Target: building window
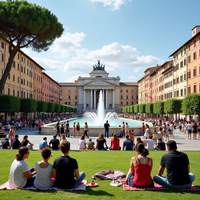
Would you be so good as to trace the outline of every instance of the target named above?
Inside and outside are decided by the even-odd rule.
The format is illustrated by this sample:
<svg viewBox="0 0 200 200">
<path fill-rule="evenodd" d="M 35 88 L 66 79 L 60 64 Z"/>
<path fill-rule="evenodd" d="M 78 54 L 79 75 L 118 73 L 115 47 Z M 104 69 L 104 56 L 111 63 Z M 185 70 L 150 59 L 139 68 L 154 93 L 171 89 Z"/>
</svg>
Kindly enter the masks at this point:
<svg viewBox="0 0 200 200">
<path fill-rule="evenodd" d="M 13 68 L 15 68 L 15 61 L 13 61 Z"/>
<path fill-rule="evenodd" d="M 19 97 L 19 91 L 17 91 L 17 97 Z"/>
<path fill-rule="evenodd" d="M 194 40 L 194 47 L 196 47 L 196 40 Z"/>
<path fill-rule="evenodd" d="M 136 99 L 138 99 L 138 95 L 136 95 Z"/>
<path fill-rule="evenodd" d="M 64 103 L 67 105 L 67 102 Z"/>
<path fill-rule="evenodd" d="M 21 98 L 23 98 L 23 91 L 21 91 Z"/>
<path fill-rule="evenodd" d="M 75 93 L 77 93 L 77 90 L 75 90 Z"/>
<path fill-rule="evenodd" d="M 126 90 L 126 93 L 128 93 L 128 90 Z"/>
<path fill-rule="evenodd" d="M 188 79 L 191 78 L 191 71 L 189 69 L 188 74 Z"/>
<path fill-rule="evenodd" d="M 177 97 L 179 97 L 179 90 L 177 90 Z"/>
<path fill-rule="evenodd" d="M 15 83 L 15 75 L 13 75 L 13 80 Z"/>
<path fill-rule="evenodd" d="M 18 71 L 19 69 L 19 62 L 18 64 Z"/>
<path fill-rule="evenodd" d="M 121 89 L 121 94 L 123 92 Z"/>
<path fill-rule="evenodd" d="M 128 105 L 128 101 L 127 100 L 126 105 Z"/>
<path fill-rule="evenodd" d="M 179 77 L 177 77 L 177 85 L 179 82 Z"/>
<path fill-rule="evenodd" d="M 180 82 L 184 81 L 183 80 L 183 75 L 181 75 L 180 78 Z"/>
<path fill-rule="evenodd" d="M 68 93 L 71 93 L 71 90 L 68 90 Z"/>
<path fill-rule="evenodd" d="M 133 101 L 132 100 L 131 105 L 133 105 Z"/>
<path fill-rule="evenodd" d="M 4 42 L 1 42 L 1 48 L 5 49 L 4 48 Z"/>
<path fill-rule="evenodd" d="M 126 95 L 126 99 L 128 99 L 128 95 Z"/>
<path fill-rule="evenodd" d="M 8 88 L 8 95 L 10 95 L 10 88 Z"/>
<path fill-rule="evenodd" d="M 133 95 L 132 94 L 131 99 L 133 99 Z"/>
<path fill-rule="evenodd" d="M 26 72 L 26 68 L 24 66 L 24 75 Z"/>
<path fill-rule="evenodd" d="M 29 86 L 29 81 L 27 79 L 27 86 Z"/>
<path fill-rule="evenodd" d="M 29 96 L 27 91 L 27 99 L 28 97 L 29 99 L 28 95 Z"/>
<path fill-rule="evenodd" d="M 68 105 L 71 105 L 71 102 L 68 102 Z"/>
<path fill-rule="evenodd" d="M 15 89 L 13 89 L 13 96 L 15 96 Z"/>
<path fill-rule="evenodd" d="M 17 82 L 19 83 L 19 78 L 18 76 Z"/>
<path fill-rule="evenodd" d="M 190 85 L 188 85 L 188 94 L 190 94 Z"/>
<path fill-rule="evenodd" d="M 181 89 L 181 96 L 183 96 L 183 89 Z"/>
<path fill-rule="evenodd" d="M 21 66 L 21 72 L 23 72 L 23 66 Z"/>
<path fill-rule="evenodd" d="M 121 95 L 121 99 L 123 99 L 123 95 Z"/>
<path fill-rule="evenodd" d="M 69 101 L 71 98 L 70 94 L 68 97 Z"/>
<path fill-rule="evenodd" d="M 196 93 L 196 83 L 194 83 L 193 91 L 195 91 L 192 93 Z"/>
<path fill-rule="evenodd" d="M 195 61 L 196 57 L 196 52 L 194 52 L 193 54 L 193 58 Z"/>
<path fill-rule="evenodd" d="M 190 62 L 190 54 L 188 57 L 188 62 Z"/>
<path fill-rule="evenodd" d="M 23 84 L 23 79 L 21 79 L 21 84 Z"/>
<path fill-rule="evenodd" d="M 77 105 L 77 102 L 75 102 L 75 105 Z"/>
<path fill-rule="evenodd" d="M 184 87 L 184 97 L 186 94 L 186 87 Z"/>
<path fill-rule="evenodd" d="M 10 79 L 10 74 L 9 72 L 8 79 L 9 81 Z"/>
<path fill-rule="evenodd" d="M 188 48 L 190 52 L 190 44 L 188 47 Z"/>
<path fill-rule="evenodd" d="M 1 60 L 3 63 L 4 59 L 4 54 L 2 52 L 1 56 Z"/>
<path fill-rule="evenodd" d="M 184 59 L 184 67 L 186 64 L 186 59 Z"/>
<path fill-rule="evenodd" d="M 131 90 L 132 93 L 135 91 Z"/>
<path fill-rule="evenodd" d="M 26 94 L 24 91 L 24 99 Z"/>
<path fill-rule="evenodd" d="M 184 80 L 186 80 L 186 72 L 184 72 Z"/>
<path fill-rule="evenodd" d="M 77 95 L 75 95 L 75 100 L 77 100 Z"/>
<path fill-rule="evenodd" d="M 123 102 L 121 102 L 121 105 L 123 105 Z"/>
<path fill-rule="evenodd" d="M 61 92 L 62 94 L 62 89 Z M 46 85 L 45 84 L 45 86 L 46 86 Z"/>
<path fill-rule="evenodd" d="M 193 76 L 196 76 L 196 67 L 194 67 L 193 72 Z"/>
</svg>

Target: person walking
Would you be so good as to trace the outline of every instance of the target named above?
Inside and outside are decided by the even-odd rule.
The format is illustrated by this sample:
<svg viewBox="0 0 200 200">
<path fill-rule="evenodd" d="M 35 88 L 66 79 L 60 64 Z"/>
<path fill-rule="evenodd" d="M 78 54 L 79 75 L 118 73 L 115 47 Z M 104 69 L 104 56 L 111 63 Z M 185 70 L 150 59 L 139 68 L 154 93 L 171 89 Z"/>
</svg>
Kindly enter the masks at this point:
<svg viewBox="0 0 200 200">
<path fill-rule="evenodd" d="M 86 121 L 85 123 L 84 130 L 84 136 L 87 136 L 88 139 L 89 137 L 87 133 L 88 131 L 88 126 Z"/>
</svg>

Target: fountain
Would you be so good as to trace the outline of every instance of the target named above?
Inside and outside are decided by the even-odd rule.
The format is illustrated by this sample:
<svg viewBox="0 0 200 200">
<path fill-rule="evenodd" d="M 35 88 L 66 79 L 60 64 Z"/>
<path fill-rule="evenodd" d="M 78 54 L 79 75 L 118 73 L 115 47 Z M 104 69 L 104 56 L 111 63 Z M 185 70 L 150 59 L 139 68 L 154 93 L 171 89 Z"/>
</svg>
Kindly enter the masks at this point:
<svg viewBox="0 0 200 200">
<path fill-rule="evenodd" d="M 100 90 L 100 94 L 98 104 L 97 110 L 97 114 L 94 112 L 85 112 L 83 118 L 88 119 L 92 119 L 94 125 L 97 126 L 102 127 L 107 120 L 114 119 L 118 118 L 118 116 L 116 112 L 108 112 L 105 116 L 104 103 L 102 90 Z"/>
<path fill-rule="evenodd" d="M 136 135 L 141 135 L 141 130 L 142 122 L 130 119 L 120 118 L 119 119 L 117 113 L 113 112 L 108 112 L 105 116 L 104 102 L 103 98 L 102 89 L 100 92 L 97 110 L 97 113 L 93 112 L 85 112 L 84 116 L 81 118 L 77 118 L 69 119 L 70 123 L 70 129 L 75 121 L 76 125 L 78 121 L 81 129 L 80 133 L 83 134 L 84 130 L 84 125 L 86 121 L 88 123 L 89 131 L 89 136 L 94 136 L 98 137 L 99 133 L 103 133 L 103 135 L 105 131 L 104 128 L 104 124 L 108 119 L 110 126 L 109 130 L 110 134 L 114 132 L 118 134 L 121 132 L 121 128 L 122 122 L 128 123 L 130 129 L 134 129 L 135 136 Z M 52 134 L 52 130 L 55 126 L 57 122 L 56 123 L 46 124 L 42 127 L 42 134 Z M 67 119 L 60 122 L 62 123 L 66 123 Z M 152 127 L 152 123 L 148 123 L 151 127 Z"/>
</svg>

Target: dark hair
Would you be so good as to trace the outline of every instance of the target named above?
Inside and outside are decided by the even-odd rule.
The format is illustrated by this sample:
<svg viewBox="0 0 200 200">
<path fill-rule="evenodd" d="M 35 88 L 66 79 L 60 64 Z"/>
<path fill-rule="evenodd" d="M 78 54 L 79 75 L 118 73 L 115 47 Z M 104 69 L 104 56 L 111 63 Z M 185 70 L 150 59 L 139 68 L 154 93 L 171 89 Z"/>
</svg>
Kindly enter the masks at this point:
<svg viewBox="0 0 200 200">
<path fill-rule="evenodd" d="M 115 132 L 113 135 L 114 140 L 115 139 L 117 139 L 117 134 Z"/>
<path fill-rule="evenodd" d="M 176 150 L 177 148 L 176 142 L 173 140 L 169 140 L 167 143 L 167 147 L 171 148 L 169 149 L 172 150 Z"/>
<path fill-rule="evenodd" d="M 91 142 L 92 140 L 90 137 L 89 141 Z"/>
<path fill-rule="evenodd" d="M 22 142 L 24 142 L 28 137 L 26 134 L 23 138 Z"/>
<path fill-rule="evenodd" d="M 56 138 L 57 136 L 58 135 L 54 135 L 53 138 Z"/>
<path fill-rule="evenodd" d="M 162 138 L 157 139 L 162 142 Z"/>
<path fill-rule="evenodd" d="M 44 137 L 43 140 L 46 140 L 47 138 L 48 137 Z"/>
<path fill-rule="evenodd" d="M 68 141 L 63 141 L 61 144 L 61 149 L 62 153 L 68 153 L 70 149 L 70 142 Z"/>
<path fill-rule="evenodd" d="M 136 146 L 137 151 L 142 154 L 142 155 L 146 157 L 149 153 L 147 149 L 145 148 L 143 143 L 138 143 Z"/>
<path fill-rule="evenodd" d="M 28 150 L 29 150 L 28 147 L 24 146 L 20 147 L 20 148 L 17 153 L 16 156 L 15 156 L 17 161 L 18 161 L 22 160 L 24 155 L 27 154 Z"/>
<path fill-rule="evenodd" d="M 152 139 L 152 136 L 150 134 L 149 139 Z"/>
<path fill-rule="evenodd" d="M 129 135 L 126 135 L 126 139 L 129 139 Z"/>
<path fill-rule="evenodd" d="M 20 136 L 16 134 L 15 137 L 16 138 Z"/>
<path fill-rule="evenodd" d="M 162 131 L 162 127 L 160 127 L 160 131 Z"/>
<path fill-rule="evenodd" d="M 42 157 L 45 159 L 46 159 L 51 155 L 51 151 L 50 148 L 46 147 L 44 148 L 43 149 L 41 152 Z"/>
</svg>

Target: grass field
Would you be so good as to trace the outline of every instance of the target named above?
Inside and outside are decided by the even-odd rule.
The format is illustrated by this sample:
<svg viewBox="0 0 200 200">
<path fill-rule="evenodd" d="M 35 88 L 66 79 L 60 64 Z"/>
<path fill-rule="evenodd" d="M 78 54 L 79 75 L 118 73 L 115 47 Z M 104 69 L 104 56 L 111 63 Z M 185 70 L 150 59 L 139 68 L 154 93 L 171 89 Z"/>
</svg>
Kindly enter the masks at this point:
<svg viewBox="0 0 200 200">
<path fill-rule="evenodd" d="M 39 200 L 44 199 L 52 199 L 56 200 L 61 199 L 118 199 L 139 199 L 162 199 L 179 200 L 177 199 L 186 200 L 191 200 L 200 199 L 200 191 L 191 191 L 187 192 L 179 191 L 124 191 L 122 186 L 118 187 L 114 187 L 110 186 L 111 180 L 95 180 L 100 186 L 96 188 L 87 188 L 86 191 L 74 191 L 70 192 L 60 191 L 40 191 L 14 190 L 6 191 L 8 190 L 0 190 L 0 199 L 4 200 L 9 199 L 17 199 L 21 200 L 26 199 L 35 199 Z M 91 176 L 100 171 L 112 169 L 115 170 L 119 170 L 127 174 L 129 168 L 130 160 L 131 156 L 136 156 L 135 152 L 118 151 L 120 152 L 112 151 L 103 152 L 101 151 L 89 151 L 91 152 L 83 151 L 71 151 L 70 156 L 77 159 L 79 167 L 79 171 L 84 171 L 86 174 L 86 178 L 90 183 L 92 180 Z M 0 184 L 4 183 L 8 180 L 9 176 L 9 172 L 10 166 L 14 158 L 17 151 L 13 150 L 0 150 Z M 191 151 L 185 152 L 188 156 L 190 161 L 190 168 L 191 172 L 195 174 L 196 178 L 194 182 L 194 185 L 200 188 L 200 172 L 199 168 L 200 160 L 200 151 Z M 153 158 L 153 163 L 152 176 L 157 174 L 158 167 L 160 162 L 161 156 L 168 152 L 150 152 L 149 157 Z M 34 167 L 36 162 L 41 160 L 40 151 L 30 151 L 30 155 L 28 160 L 26 161 L 30 167 Z M 53 165 L 53 160 L 61 155 L 61 151 L 53 151 L 50 161 Z M 166 170 L 164 174 L 166 176 Z"/>
</svg>

